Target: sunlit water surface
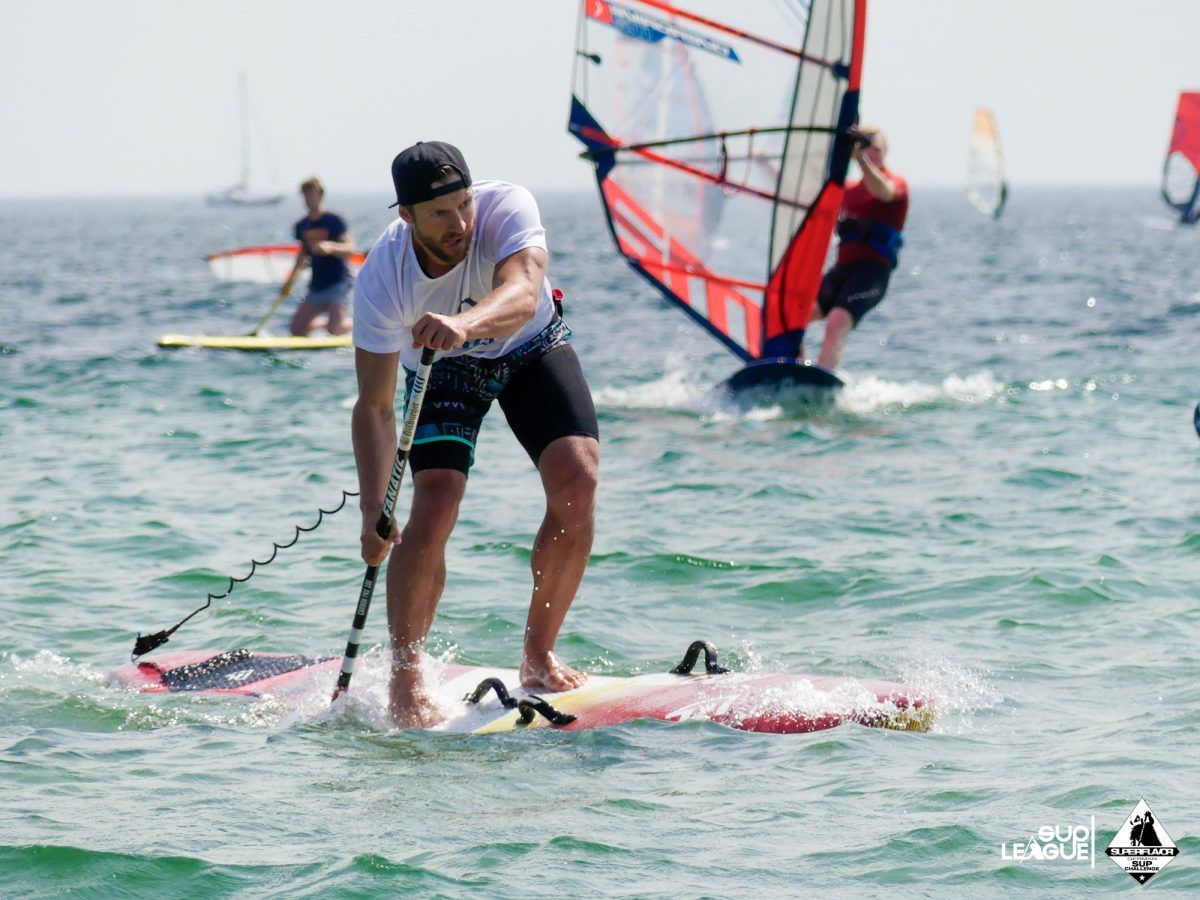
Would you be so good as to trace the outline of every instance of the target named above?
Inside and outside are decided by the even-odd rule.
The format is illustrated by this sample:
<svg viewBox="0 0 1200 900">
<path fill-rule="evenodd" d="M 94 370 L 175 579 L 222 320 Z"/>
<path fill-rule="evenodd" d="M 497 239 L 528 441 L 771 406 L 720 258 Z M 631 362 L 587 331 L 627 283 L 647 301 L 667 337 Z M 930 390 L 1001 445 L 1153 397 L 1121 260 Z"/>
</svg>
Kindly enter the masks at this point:
<svg viewBox="0 0 1200 900">
<path fill-rule="evenodd" d="M 540 197 L 552 247 L 551 263 L 601 415 L 603 467 L 597 538 L 587 576 L 559 643 L 565 658 L 593 672 L 626 675 L 667 669 L 694 637 L 715 641 L 733 667 L 909 681 L 936 699 L 940 718 L 928 735 L 849 727 L 792 738 L 747 734 L 714 725 L 643 722 L 592 732 L 469 737 L 395 731 L 387 725 L 380 657 L 386 631 L 380 602 L 369 623 L 369 661 L 346 707 L 329 711 L 323 693 L 294 703 L 130 694 L 107 685 L 105 674 L 127 660 L 135 633 L 168 626 L 356 486 L 348 425 L 355 388 L 351 353 L 261 355 L 155 349 L 162 332 L 244 333 L 271 304 L 270 288 L 212 284 L 201 258 L 216 249 L 285 239 L 294 210 L 220 211 L 189 201 L 0 203 L 0 567 L 0 894 L 89 896 L 679 895 L 1090 893 L 1139 889 L 1102 851 L 1142 796 L 1182 853 L 1149 889 L 1200 890 L 1200 650 L 1200 449 L 1191 414 L 1200 393 L 1200 232 L 1175 227 L 1150 191 L 1017 191 L 1002 222 L 981 218 L 958 193 L 918 192 L 891 294 L 852 337 L 842 365 L 848 386 L 833 409 L 815 412 L 785 396 L 735 403 L 715 389 L 737 361 L 627 270 L 613 252 L 593 195 Z M 528 593 L 530 547 L 542 507 L 537 477 L 499 415 L 488 421 L 449 557 L 449 580 L 430 648 L 447 661 L 516 666 Z M 174 636 L 171 647 L 340 653 L 361 580 L 354 502 Z M 1087 824 L 1096 816 L 1098 863 L 1011 861 L 1003 853 L 1045 824 Z M 330 198 L 365 244 L 387 224 L 385 198 Z"/>
</svg>

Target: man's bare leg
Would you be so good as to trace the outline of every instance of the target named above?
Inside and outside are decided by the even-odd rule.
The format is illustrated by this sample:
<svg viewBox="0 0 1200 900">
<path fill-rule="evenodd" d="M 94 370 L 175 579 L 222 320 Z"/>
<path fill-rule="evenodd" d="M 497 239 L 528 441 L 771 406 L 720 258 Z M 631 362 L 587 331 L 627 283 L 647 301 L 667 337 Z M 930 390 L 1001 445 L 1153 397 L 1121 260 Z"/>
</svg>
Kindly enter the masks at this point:
<svg viewBox="0 0 1200 900">
<path fill-rule="evenodd" d="M 808 329 L 814 324 L 824 319 L 824 315 L 819 303 L 814 303 L 812 311 L 804 333 L 798 346 L 797 359 L 803 362 L 807 360 L 805 345 L 805 338 L 807 337 Z"/>
<path fill-rule="evenodd" d="M 305 303 L 301 303 L 294 313 L 289 325 L 289 331 L 294 336 L 307 336 L 314 328 L 319 327 L 318 318 L 322 316 L 323 311 L 317 306 Z"/>
<path fill-rule="evenodd" d="M 432 726 L 444 718 L 436 700 L 435 691 L 426 683 L 421 666 L 421 656 L 446 580 L 445 547 L 457 519 L 459 504 L 465 490 L 466 476 L 456 470 L 430 469 L 414 474 L 412 508 L 399 545 L 392 552 L 387 571 L 387 611 L 393 651 L 389 709 L 397 725 L 403 728 Z"/>
<path fill-rule="evenodd" d="M 330 308 L 326 324 L 326 328 L 329 334 L 335 336 L 349 333 L 352 327 L 352 321 L 346 314 L 346 309 L 341 303 L 333 303 Z"/>
<path fill-rule="evenodd" d="M 832 371 L 836 368 L 840 360 L 846 338 L 854 326 L 853 318 L 846 310 L 840 307 L 836 307 L 830 311 L 827 319 L 821 349 L 817 365 L 827 370 Z"/>
<path fill-rule="evenodd" d="M 528 688 L 561 691 L 581 686 L 587 679 L 586 674 L 572 669 L 561 662 L 554 650 L 558 633 L 586 569 L 594 535 L 596 486 L 599 472 L 599 442 L 591 437 L 569 436 L 555 440 L 541 454 L 538 465 L 547 498 L 546 514 L 535 541 L 532 558 L 534 586 L 525 633 L 524 656 L 520 671 L 521 684 Z"/>
</svg>

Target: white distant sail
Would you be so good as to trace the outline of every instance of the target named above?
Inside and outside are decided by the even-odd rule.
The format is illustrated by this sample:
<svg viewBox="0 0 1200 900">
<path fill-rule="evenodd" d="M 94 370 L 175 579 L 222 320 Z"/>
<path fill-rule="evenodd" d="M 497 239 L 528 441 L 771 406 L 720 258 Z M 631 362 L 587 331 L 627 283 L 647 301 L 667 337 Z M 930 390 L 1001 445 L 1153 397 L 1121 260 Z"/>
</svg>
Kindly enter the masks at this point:
<svg viewBox="0 0 1200 900">
<path fill-rule="evenodd" d="M 239 88 L 241 131 L 241 177 L 237 183 L 221 191 L 211 193 L 206 196 L 206 202 L 212 205 L 255 206 L 275 205 L 282 201 L 283 193 L 271 193 L 255 192 L 251 186 L 251 153 L 248 94 L 245 73 L 239 75 Z"/>
<path fill-rule="evenodd" d="M 968 200 L 982 213 L 999 218 L 1006 199 L 1007 188 L 1004 176 L 1002 155 L 995 120 L 991 112 L 984 108 L 976 108 L 969 141 L 969 159 L 967 187 Z"/>
</svg>

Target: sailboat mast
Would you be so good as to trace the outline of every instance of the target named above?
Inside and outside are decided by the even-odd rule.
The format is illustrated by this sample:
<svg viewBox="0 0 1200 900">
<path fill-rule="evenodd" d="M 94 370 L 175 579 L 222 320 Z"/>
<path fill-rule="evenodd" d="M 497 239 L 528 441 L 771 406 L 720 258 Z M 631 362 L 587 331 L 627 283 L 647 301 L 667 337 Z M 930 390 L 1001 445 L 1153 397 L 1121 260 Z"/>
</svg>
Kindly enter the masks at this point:
<svg viewBox="0 0 1200 900">
<path fill-rule="evenodd" d="M 240 186 L 245 190 L 249 188 L 250 176 L 250 155 L 248 94 L 246 74 L 243 69 L 239 74 L 239 82 L 241 125 L 241 150 L 242 158 Z"/>
</svg>

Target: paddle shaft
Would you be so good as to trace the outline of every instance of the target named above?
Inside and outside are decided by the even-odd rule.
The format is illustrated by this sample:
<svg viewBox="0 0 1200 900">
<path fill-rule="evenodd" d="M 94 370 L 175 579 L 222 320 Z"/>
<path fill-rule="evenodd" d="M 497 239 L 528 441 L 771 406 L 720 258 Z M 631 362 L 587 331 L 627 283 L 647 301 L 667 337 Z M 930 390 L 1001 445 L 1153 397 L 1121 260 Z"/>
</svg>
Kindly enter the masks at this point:
<svg viewBox="0 0 1200 900">
<path fill-rule="evenodd" d="M 377 532 L 385 541 L 390 535 L 393 514 L 416 428 L 435 355 L 435 350 L 425 348 L 418 366 L 409 398 L 406 416 L 402 429 L 382 511 L 376 526 Z M 366 569 L 340 672 L 332 698 L 335 702 L 348 688 L 352 677 L 379 570 L 379 565 L 370 565 Z"/>
<path fill-rule="evenodd" d="M 293 280 L 289 278 L 289 281 L 284 285 L 275 301 L 253 330 L 250 336 L 258 336 L 262 329 L 291 291 Z"/>
</svg>

